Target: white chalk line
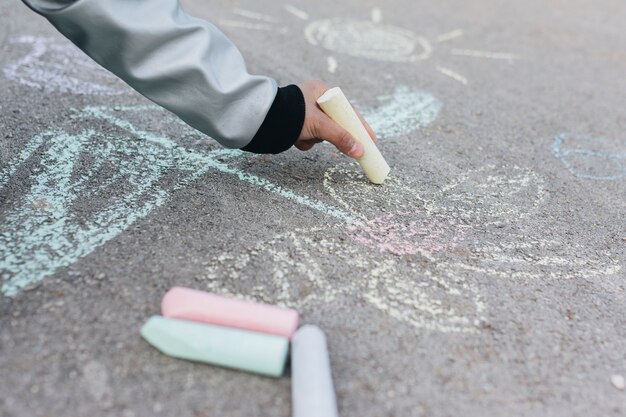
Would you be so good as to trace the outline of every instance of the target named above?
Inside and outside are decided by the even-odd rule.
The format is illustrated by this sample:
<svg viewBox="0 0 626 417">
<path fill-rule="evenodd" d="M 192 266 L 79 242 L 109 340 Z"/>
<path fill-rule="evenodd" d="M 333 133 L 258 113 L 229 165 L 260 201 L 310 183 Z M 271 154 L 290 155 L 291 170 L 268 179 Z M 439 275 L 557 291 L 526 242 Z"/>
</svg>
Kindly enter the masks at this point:
<svg viewBox="0 0 626 417">
<path fill-rule="evenodd" d="M 324 174 L 323 186 L 327 193 L 342 207 L 362 222 L 366 221 L 368 216 L 362 212 L 364 209 L 356 207 L 348 202 L 345 197 L 352 197 L 361 202 L 369 202 L 371 197 L 363 194 L 375 193 L 382 198 L 383 195 L 389 206 L 381 206 L 375 203 L 375 210 L 377 211 L 384 207 L 387 210 L 396 209 L 397 212 L 406 207 L 400 208 L 393 206 L 394 201 L 388 196 L 400 194 L 409 198 L 412 203 L 416 203 L 425 204 L 425 200 L 414 190 L 406 187 L 402 184 L 400 179 L 393 174 L 388 177 L 385 183 L 385 189 L 379 193 L 379 190 L 374 189 L 366 182 L 363 174 L 357 169 L 345 169 L 347 167 L 337 166 L 327 170 Z M 344 193 L 348 190 L 353 190 L 350 194 L 342 197 L 333 184 L 335 176 L 342 178 L 341 184 Z M 389 189 L 398 191 L 390 194 Z M 352 163 L 351 168 L 356 168 L 356 165 Z"/>
<path fill-rule="evenodd" d="M 332 56 L 328 56 L 327 59 L 327 69 L 329 73 L 333 74 L 336 72 L 338 65 L 338 63 L 336 59 Z"/>
<path fill-rule="evenodd" d="M 373 8 L 371 11 L 371 19 L 373 23 L 381 23 L 382 21 L 382 10 L 379 8 Z"/>
<path fill-rule="evenodd" d="M 267 24 L 259 23 L 253 23 L 242 21 L 233 20 L 227 19 L 218 19 L 220 26 L 253 30 L 269 31 L 273 30 L 273 26 Z"/>
<path fill-rule="evenodd" d="M 543 203 L 546 193 L 543 179 L 533 171 L 516 166 L 503 166 L 509 173 L 496 175 L 497 167 L 493 165 L 486 165 L 477 169 L 465 172 L 443 187 L 435 195 L 436 199 L 450 205 L 450 210 L 463 218 L 470 219 L 478 219 L 485 225 L 497 224 L 508 218 L 521 219 L 531 214 L 533 210 Z M 506 201 L 503 197 L 510 197 L 527 191 L 532 198 L 525 198 L 532 210 L 515 202 Z M 471 193 L 461 188 L 463 184 L 473 183 Z M 473 177 L 480 178 L 480 180 L 471 181 Z M 484 206 L 490 201 L 490 205 Z"/>
<path fill-rule="evenodd" d="M 456 39 L 464 35 L 464 31 L 461 29 L 457 29 L 452 31 L 439 35 L 436 39 L 437 42 L 441 43 Z"/>
<path fill-rule="evenodd" d="M 473 57 L 480 58 L 492 59 L 497 60 L 505 60 L 512 61 L 520 59 L 519 55 L 509 53 L 497 52 L 483 51 L 479 50 L 461 49 L 453 49 L 449 52 L 453 55 Z"/>
<path fill-rule="evenodd" d="M 271 16 L 241 8 L 233 8 L 232 11 L 234 14 L 251 19 L 256 20 L 272 23 L 276 22 L 275 18 Z"/>
<path fill-rule="evenodd" d="M 308 20 L 309 18 L 309 14 L 302 10 L 297 8 L 297 7 L 287 4 L 285 4 L 284 7 L 285 10 L 301 20 Z"/>
<path fill-rule="evenodd" d="M 441 73 L 455 80 L 464 85 L 468 85 L 468 81 L 467 78 L 447 68 L 439 66 L 435 68 Z"/>
<path fill-rule="evenodd" d="M 545 281 L 568 280 L 580 278 L 606 277 L 617 275 L 622 269 L 621 265 L 617 264 L 606 265 L 603 261 L 598 260 L 588 261 L 585 267 L 578 268 L 574 267 L 568 270 L 558 269 L 546 270 L 542 269 L 534 271 L 521 271 L 516 269 L 522 264 L 526 266 L 530 264 L 530 260 L 518 259 L 504 256 L 498 261 L 490 264 L 480 259 L 469 259 L 464 262 L 442 262 L 440 267 L 449 270 L 465 271 L 485 276 L 489 276 L 521 282 L 538 281 Z M 559 262 L 565 266 L 569 266 L 566 259 Z M 477 265 L 469 263 L 474 261 Z M 518 238 L 523 238 L 523 236 L 518 236 Z"/>
</svg>

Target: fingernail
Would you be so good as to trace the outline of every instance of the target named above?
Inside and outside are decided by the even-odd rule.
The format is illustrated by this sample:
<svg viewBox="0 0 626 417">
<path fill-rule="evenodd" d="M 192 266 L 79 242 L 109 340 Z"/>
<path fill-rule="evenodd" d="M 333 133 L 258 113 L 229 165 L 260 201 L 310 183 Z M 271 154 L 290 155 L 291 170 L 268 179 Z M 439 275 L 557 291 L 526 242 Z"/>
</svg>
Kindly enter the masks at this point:
<svg viewBox="0 0 626 417">
<path fill-rule="evenodd" d="M 352 146 L 349 152 L 349 155 L 354 158 L 358 158 L 362 156 L 364 152 L 363 146 L 358 142 L 354 141 Z"/>
</svg>

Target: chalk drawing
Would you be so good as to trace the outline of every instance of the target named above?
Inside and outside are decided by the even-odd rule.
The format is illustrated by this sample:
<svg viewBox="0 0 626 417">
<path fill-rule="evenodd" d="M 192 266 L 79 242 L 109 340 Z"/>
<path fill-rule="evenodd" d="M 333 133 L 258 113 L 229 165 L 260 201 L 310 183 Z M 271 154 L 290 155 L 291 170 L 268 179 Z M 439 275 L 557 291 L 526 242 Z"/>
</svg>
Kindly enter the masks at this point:
<svg viewBox="0 0 626 417">
<path fill-rule="evenodd" d="M 40 280 L 60 267 L 69 265 L 115 237 L 134 223 L 165 203 L 172 192 L 184 187 L 211 169 L 235 176 L 239 179 L 314 209 L 348 222 L 354 221 L 350 215 L 326 206 L 321 202 L 299 195 L 270 182 L 225 164 L 221 160 L 238 156 L 241 152 L 229 150 L 218 150 L 204 154 L 192 152 L 180 146 L 170 139 L 153 133 L 141 131 L 128 122 L 117 118 L 104 108 L 90 107 L 77 114 L 77 118 L 106 121 L 122 130 L 118 135 L 107 135 L 88 129 L 76 134 L 70 134 L 60 131 L 49 131 L 35 137 L 2 173 L 2 185 L 6 185 L 11 175 L 30 159 L 35 159 L 33 150 L 38 150 L 42 156 L 36 162 L 31 188 L 8 210 L 0 228 L 0 272 L 2 279 L 2 293 L 13 296 L 22 288 Z M 85 215 L 84 198 L 94 197 L 107 202 L 90 216 Z M 159 181 L 173 170 L 178 170 L 180 175 L 168 191 L 162 187 Z M 81 160 L 91 168 L 80 174 L 74 166 Z M 124 195 L 115 195 L 111 190 L 128 190 Z"/>
<path fill-rule="evenodd" d="M 429 265 L 428 269 L 395 257 L 387 257 L 347 244 L 342 238 L 341 229 L 331 227 L 298 230 L 278 235 L 253 247 L 239 255 L 226 253 L 215 258 L 208 266 L 207 273 L 198 279 L 210 291 L 297 308 L 304 312 L 307 308 L 333 302 L 345 298 L 361 300 L 384 314 L 412 326 L 447 332 L 473 332 L 483 319 L 485 306 L 478 290 L 471 282 L 457 278 L 451 279 Z M 338 265 L 345 266 L 340 270 L 336 269 Z"/>
<path fill-rule="evenodd" d="M 467 226 L 454 218 L 410 212 L 397 212 L 370 219 L 361 224 L 354 224 L 347 227 L 347 234 L 353 239 L 361 244 L 375 248 L 381 252 L 386 252 L 396 255 L 411 255 L 424 252 L 438 252 L 448 250 L 457 246 L 463 240 Z"/>
<path fill-rule="evenodd" d="M 288 4 L 284 5 L 285 10 L 287 11 L 298 18 L 302 20 L 308 20 L 309 18 L 309 14 L 304 11 L 293 6 Z"/>
<path fill-rule="evenodd" d="M 533 171 L 513 166 L 503 167 L 487 166 L 462 174 L 440 189 L 433 192 L 408 184 L 401 177 L 391 176 L 382 190 L 369 186 L 358 167 L 352 164 L 335 166 L 325 173 L 324 188 L 340 207 L 362 221 L 351 225 L 304 229 L 277 235 L 239 254 L 225 253 L 215 258 L 208 266 L 207 273 L 197 278 L 211 291 L 295 307 L 303 311 L 312 306 L 330 303 L 342 298 L 360 299 L 389 316 L 414 327 L 447 332 L 474 332 L 485 321 L 486 303 L 473 277 L 530 280 L 561 279 L 615 275 L 622 267 L 608 252 L 598 253 L 598 258 L 589 257 L 582 246 L 501 230 L 502 225 L 515 224 L 538 209 L 544 198 L 543 180 Z M 495 226 L 494 232 L 485 235 L 484 227 Z"/>
<path fill-rule="evenodd" d="M 233 8 L 233 13 L 246 18 L 268 22 L 276 22 L 276 19 L 274 17 L 264 14 L 244 9 L 240 8 Z"/>
<path fill-rule="evenodd" d="M 70 42 L 48 37 L 24 36 L 12 39 L 11 43 L 23 45 L 29 49 L 26 54 L 15 62 L 8 65 L 3 69 L 4 75 L 9 79 L 31 87 L 46 91 L 90 95 L 119 95 L 129 91 L 120 81 L 104 70 Z"/>
<path fill-rule="evenodd" d="M 440 43 L 449 41 L 460 37 L 463 36 L 464 32 L 462 29 L 456 29 L 454 30 L 437 36 L 436 41 Z"/>
<path fill-rule="evenodd" d="M 382 21 L 382 10 L 379 8 L 373 8 L 371 11 L 371 18 L 372 22 L 377 23 L 381 23 Z"/>
<path fill-rule="evenodd" d="M 375 97 L 378 107 L 370 109 L 365 108 L 361 109 L 359 100 L 354 102 L 375 132 L 382 138 L 398 137 L 406 135 L 419 128 L 425 127 L 436 119 L 442 107 L 442 103 L 430 93 L 405 86 L 397 86 L 391 94 Z"/>
<path fill-rule="evenodd" d="M 226 19 L 219 19 L 218 22 L 220 26 L 231 27 L 235 28 L 257 30 L 270 31 L 274 28 L 269 24 L 257 23 L 252 23 L 241 21 L 232 20 Z"/>
<path fill-rule="evenodd" d="M 452 49 L 451 52 L 452 55 L 463 56 L 501 60 L 513 61 L 519 59 L 517 55 L 509 53 L 495 52 L 475 50 L 463 49 Z"/>
<path fill-rule="evenodd" d="M 459 82 L 464 85 L 467 85 L 468 81 L 465 77 L 447 68 L 439 66 L 435 68 L 441 73 Z"/>
<path fill-rule="evenodd" d="M 534 214 L 545 200 L 544 180 L 532 170 L 513 166 L 496 167 L 491 164 L 459 175 L 444 186 L 432 191 L 421 189 L 419 184 L 414 185 L 394 176 L 383 192 L 362 185 L 362 174 L 356 166 L 345 167 L 337 166 L 326 171 L 324 187 L 341 208 L 362 219 L 376 219 L 373 226 L 365 220 L 359 231 L 356 224 L 346 226 L 347 234 L 359 242 L 379 252 L 400 255 L 420 255 L 437 262 L 439 270 L 454 276 L 454 271 L 477 271 L 493 276 L 535 279 L 584 277 L 613 275 L 622 269 L 606 250 L 598 259 L 587 256 L 588 249 L 578 244 L 546 239 L 542 236 L 513 233 L 507 230 L 507 225 L 517 229 L 521 220 Z M 463 263 L 445 258 L 446 253 L 463 253 L 467 258 Z M 369 237 L 371 227 L 378 227 L 379 231 L 373 237 Z M 416 222 L 419 226 L 416 233 L 413 229 Z M 491 232 L 484 233 L 487 226 Z"/>
<path fill-rule="evenodd" d="M 305 29 L 305 38 L 313 45 L 320 46 L 328 50 L 356 57 L 392 62 L 414 62 L 427 60 L 434 55 L 434 45 L 430 40 L 409 30 L 390 25 L 381 25 L 382 12 L 379 8 L 371 11 L 371 21 L 364 21 L 353 19 L 332 18 L 313 21 Z M 451 54 L 490 59 L 499 59 L 512 61 L 520 57 L 511 53 L 494 52 L 463 49 L 452 49 Z M 468 83 L 467 77 L 445 66 L 437 65 L 436 68 L 438 72 L 464 85 Z M 434 39 L 439 44 L 461 38 L 464 33 L 462 29 L 457 29 L 440 35 Z"/>
<path fill-rule="evenodd" d="M 426 204 L 415 190 L 402 183 L 397 177 L 393 176 L 387 181 L 383 191 L 373 190 L 358 170 L 341 168 L 340 166 L 327 170 L 324 179 L 324 186 L 330 196 L 343 208 L 362 221 L 347 226 L 346 231 L 351 238 L 364 245 L 369 246 L 381 252 L 386 252 L 397 255 L 410 255 L 418 253 L 434 253 L 449 249 L 462 241 L 465 233 L 466 225 L 449 216 L 422 209 Z"/>
<path fill-rule="evenodd" d="M 483 241 L 472 244 L 468 244 L 466 250 L 472 255 L 464 262 L 452 261 L 442 262 L 441 267 L 453 273 L 462 274 L 470 273 L 506 279 L 514 279 L 521 282 L 576 279 L 597 277 L 601 278 L 617 275 L 622 271 L 622 266 L 609 251 L 597 251 L 595 257 L 588 257 L 588 248 L 575 243 L 546 239 L 539 237 L 504 232 L 500 233 L 492 232 L 489 237 L 492 241 Z M 553 255 L 545 255 L 546 251 Z"/>
<path fill-rule="evenodd" d="M 314 21 L 305 28 L 305 37 L 311 44 L 320 46 L 331 51 L 358 57 L 363 57 L 383 61 L 412 62 L 429 58 L 432 52 L 432 46 L 427 39 L 410 31 L 393 26 L 383 26 L 373 22 L 348 19 L 333 18 Z"/>
<path fill-rule="evenodd" d="M 321 47 L 332 52 L 356 57 L 388 62 L 405 63 L 420 62 L 432 58 L 435 52 L 434 44 L 440 45 L 460 38 L 465 35 L 463 29 L 457 29 L 435 36 L 433 41 L 411 30 L 388 24 L 383 24 L 383 10 L 377 6 L 370 10 L 369 20 L 334 17 L 315 20 L 309 23 L 304 29 L 304 37 L 310 44 Z M 238 16 L 267 23 L 253 23 L 231 20 L 220 20 L 221 25 L 253 30 L 272 30 L 272 26 L 268 24 L 278 20 L 258 12 L 234 8 L 232 12 Z M 454 55 L 488 59 L 513 61 L 520 58 L 516 54 L 468 49 L 453 49 L 450 53 Z M 468 78 L 447 66 L 436 65 L 437 72 L 463 85 L 468 85 Z M 301 20 L 309 20 L 309 13 L 286 3 L 283 7 L 287 12 Z M 328 73 L 334 74 L 339 66 L 339 62 L 335 56 L 327 57 Z M 282 33 L 288 33 L 283 27 Z"/>
<path fill-rule="evenodd" d="M 434 200 L 425 204 L 429 210 L 443 210 L 457 218 L 482 225 L 500 225 L 504 222 L 518 221 L 528 216 L 543 203 L 546 194 L 543 179 L 536 173 L 529 169 L 516 166 L 504 166 L 486 165 L 477 169 L 465 172 L 433 194 Z"/>
<path fill-rule="evenodd" d="M 596 137 L 584 134 L 568 133 L 560 133 L 555 137 L 552 147 L 552 155 L 562 162 L 567 169 L 574 175 L 580 178 L 599 180 L 618 180 L 626 177 L 626 141 L 603 137 Z"/>
<path fill-rule="evenodd" d="M 31 172 L 30 187 L 18 200 L 6 202 L 0 224 L 0 275 L 3 294 L 11 295 L 89 254 L 168 201 L 172 193 L 184 187 L 209 171 L 216 171 L 280 196 L 297 204 L 322 213 L 344 224 L 355 224 L 364 221 L 348 211 L 314 198 L 303 195 L 239 168 L 229 161 L 236 161 L 245 154 L 236 150 L 220 149 L 203 152 L 183 147 L 164 134 L 141 130 L 128 120 L 118 118 L 121 113 L 127 119 L 136 114 L 158 114 L 160 123 L 152 127 L 159 132 L 167 131 L 168 125 L 174 124 L 188 135 L 198 135 L 193 130 L 155 106 L 116 106 L 113 110 L 105 107 L 88 107 L 76 113 L 72 118 L 84 128 L 74 133 L 54 129 L 35 136 L 0 171 L 0 189 L 9 185 L 12 178 L 20 172 Z M 403 116 L 426 123 L 432 115 L 432 109 L 418 105 L 409 113 L 396 115 L 396 120 L 406 134 L 422 125 L 404 122 Z M 393 94 L 380 100 L 379 112 L 386 112 L 395 94 L 399 100 L 405 100 L 408 93 L 418 101 L 423 93 L 402 87 Z M 109 124 L 104 133 L 88 128 L 94 121 Z M 364 107 L 364 111 L 376 117 L 377 110 Z M 92 201 L 91 209 L 86 211 L 85 199 Z M 166 188 L 161 182 L 167 178 L 170 185 Z M 420 110 L 429 115 L 420 117 Z M 117 195 L 115 191 L 124 190 L 123 194 Z M 93 201 L 101 201 L 101 207 Z M 80 170 L 78 166 L 90 168 Z"/>
<path fill-rule="evenodd" d="M 236 167 L 241 152 L 223 149 L 200 152 L 184 147 L 165 136 L 137 129 L 131 122 L 116 117 L 119 112 L 129 117 L 133 111 L 146 112 L 153 107 L 119 107 L 117 112 L 101 107 L 88 107 L 75 116 L 76 121 L 97 119 L 110 125 L 106 135 L 87 128 L 74 134 L 51 130 L 35 137 L 2 173 L 3 185 L 29 161 L 36 166 L 31 187 L 20 200 L 10 205 L 0 231 L 2 290 L 8 296 L 86 255 L 167 202 L 172 192 L 184 187 L 210 170 L 218 171 L 336 219 L 338 224 L 280 234 L 240 254 L 227 253 L 214 258 L 202 280 L 210 290 L 228 294 L 244 294 L 251 298 L 304 308 L 346 297 L 357 297 L 390 317 L 412 326 L 447 332 L 473 332 L 485 319 L 486 305 L 472 274 L 505 278 L 540 279 L 544 277 L 567 278 L 575 275 L 592 276 L 618 273 L 622 266 L 618 262 L 579 256 L 573 261 L 565 254 L 571 250 L 585 250 L 537 238 L 501 233 L 492 240 L 485 239 L 483 228 L 500 220 L 512 222 L 532 212 L 543 200 L 542 180 L 530 171 L 514 167 L 486 167 L 460 175 L 446 186 L 431 193 L 397 176 L 390 177 L 383 192 L 368 185 L 358 166 L 341 164 L 325 172 L 324 189 L 335 204 L 297 193 Z M 84 216 L 84 199 L 102 202 L 91 215 Z M 176 177 L 166 190 L 160 180 L 175 173 Z M 349 265 L 349 273 L 335 271 L 337 264 Z M 74 165 L 85 162 L 89 168 L 79 172 Z M 252 287 L 247 282 L 252 276 L 257 279 Z M 514 207 L 524 201 L 521 210 Z M 153 126 L 162 132 L 164 126 Z"/>
<path fill-rule="evenodd" d="M 327 68 L 329 73 L 335 73 L 336 70 L 338 65 L 337 61 L 334 57 L 330 56 L 327 59 Z"/>
</svg>

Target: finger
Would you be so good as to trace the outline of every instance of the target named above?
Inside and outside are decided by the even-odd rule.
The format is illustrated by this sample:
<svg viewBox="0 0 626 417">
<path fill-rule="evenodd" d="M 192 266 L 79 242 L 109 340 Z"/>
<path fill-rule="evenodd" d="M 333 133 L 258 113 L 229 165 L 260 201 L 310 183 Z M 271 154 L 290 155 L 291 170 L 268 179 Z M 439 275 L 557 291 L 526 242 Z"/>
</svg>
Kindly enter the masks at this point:
<svg viewBox="0 0 626 417">
<path fill-rule="evenodd" d="M 295 142 L 294 145 L 297 148 L 301 150 L 308 150 L 315 146 L 317 144 L 318 144 L 325 141 L 324 140 L 315 138 L 313 139 L 300 139 Z"/>
<path fill-rule="evenodd" d="M 307 151 L 311 149 L 315 144 L 310 141 L 297 141 L 294 145 L 296 148 L 302 151 Z"/>
<path fill-rule="evenodd" d="M 374 142 L 377 142 L 377 137 L 375 133 L 372 129 L 367 122 L 356 108 L 353 107 L 354 110 L 363 124 L 366 130 L 371 138 Z"/>
<path fill-rule="evenodd" d="M 329 84 L 322 80 L 315 80 L 313 83 L 313 87 L 315 91 L 315 94 L 318 98 L 324 94 L 327 90 L 331 88 Z"/>
<path fill-rule="evenodd" d="M 323 139 L 328 141 L 338 148 L 341 152 L 353 158 L 358 158 L 364 153 L 363 146 L 344 129 L 326 115 L 320 112 L 316 122 L 315 137 L 319 139 Z"/>
</svg>

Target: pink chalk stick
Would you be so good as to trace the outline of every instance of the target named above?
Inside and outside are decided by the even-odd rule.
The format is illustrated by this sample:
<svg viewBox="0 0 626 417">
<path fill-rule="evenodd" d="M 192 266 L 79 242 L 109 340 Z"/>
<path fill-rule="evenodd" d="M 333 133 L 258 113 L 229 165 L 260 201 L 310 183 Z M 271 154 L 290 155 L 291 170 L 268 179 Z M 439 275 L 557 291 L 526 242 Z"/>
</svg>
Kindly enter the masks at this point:
<svg viewBox="0 0 626 417">
<path fill-rule="evenodd" d="M 202 322 L 219 326 L 230 327 L 291 338 L 297 328 L 298 322 L 298 312 L 294 310 L 256 303 L 232 299 L 206 292 L 180 287 L 175 287 L 166 293 L 162 301 L 162 315 L 166 317 Z"/>
</svg>

